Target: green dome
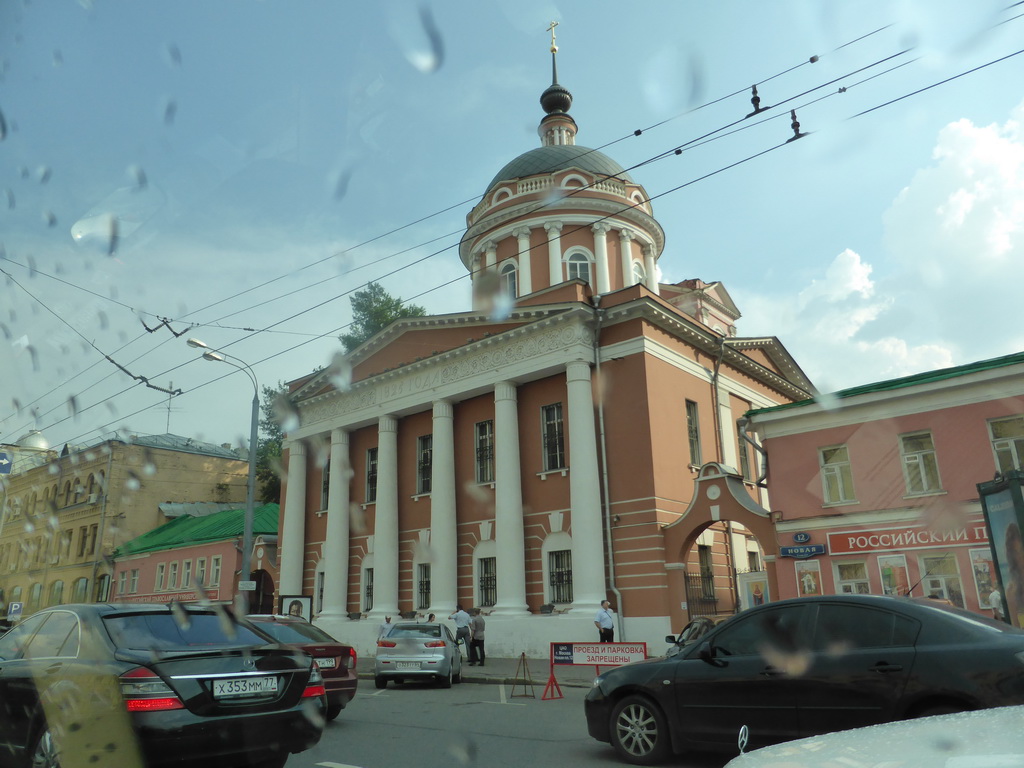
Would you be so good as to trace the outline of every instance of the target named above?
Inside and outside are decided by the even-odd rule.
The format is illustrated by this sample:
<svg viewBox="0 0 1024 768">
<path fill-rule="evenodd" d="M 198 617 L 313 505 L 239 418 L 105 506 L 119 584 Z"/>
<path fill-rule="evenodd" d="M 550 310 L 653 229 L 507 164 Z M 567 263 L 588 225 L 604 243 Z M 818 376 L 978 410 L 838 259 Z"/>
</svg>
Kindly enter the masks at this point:
<svg viewBox="0 0 1024 768">
<path fill-rule="evenodd" d="M 573 168 L 578 168 L 596 175 L 615 177 L 627 182 L 633 183 L 632 179 L 622 166 L 601 152 L 578 145 L 553 145 L 539 147 L 522 154 L 510 162 L 499 171 L 487 187 L 487 192 L 501 182 Z"/>
</svg>

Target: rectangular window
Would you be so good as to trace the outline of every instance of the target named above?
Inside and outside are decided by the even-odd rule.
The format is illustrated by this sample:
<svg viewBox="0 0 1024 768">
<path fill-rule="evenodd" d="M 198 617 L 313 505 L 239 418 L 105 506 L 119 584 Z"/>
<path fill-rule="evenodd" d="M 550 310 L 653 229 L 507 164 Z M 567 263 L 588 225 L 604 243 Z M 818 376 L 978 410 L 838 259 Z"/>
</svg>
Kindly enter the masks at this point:
<svg viewBox="0 0 1024 768">
<path fill-rule="evenodd" d="M 742 478 L 747 481 L 754 480 L 751 473 L 750 452 L 750 446 L 744 438 L 744 432 L 741 419 L 736 422 L 737 438 L 737 453 L 739 460 L 739 468 Z"/>
<path fill-rule="evenodd" d="M 543 471 L 549 471 L 565 468 L 564 437 L 562 407 L 561 403 L 542 406 L 543 452 Z"/>
<path fill-rule="evenodd" d="M 698 558 L 701 583 L 701 594 L 704 599 L 710 600 L 714 600 L 716 596 L 715 591 L 713 558 L 712 547 L 708 545 L 698 545 Z"/>
<path fill-rule="evenodd" d="M 90 555 L 95 555 L 97 551 L 97 544 L 98 524 L 92 524 L 89 528 L 89 539 L 87 551 Z"/>
<path fill-rule="evenodd" d="M 130 586 L 130 593 L 133 594 L 138 593 L 139 569 L 132 569 L 131 573 Z"/>
<path fill-rule="evenodd" d="M 488 607 L 496 604 L 496 557 L 478 558 L 478 584 L 479 602 L 480 606 Z"/>
<path fill-rule="evenodd" d="M 751 550 L 747 550 L 748 570 L 754 572 L 761 570 L 759 554 L 757 551 Z"/>
<path fill-rule="evenodd" d="M 206 558 L 198 558 L 196 562 L 196 573 L 195 575 L 197 583 L 201 586 L 207 586 L 206 578 L 207 576 L 207 563 Z"/>
<path fill-rule="evenodd" d="M 692 466 L 700 466 L 702 462 L 698 406 L 694 401 L 686 400 L 685 405 L 687 429 L 691 463 Z"/>
<path fill-rule="evenodd" d="M 431 567 L 429 563 L 420 563 L 417 568 L 418 581 L 417 586 L 418 597 L 417 604 L 417 609 L 426 609 L 430 607 Z"/>
<path fill-rule="evenodd" d="M 163 591 L 165 586 L 166 564 L 160 562 L 157 567 L 154 591 Z"/>
<path fill-rule="evenodd" d="M 476 483 L 494 483 L 494 438 L 493 421 L 488 420 L 476 423 L 475 427 L 476 437 L 475 441 L 476 447 Z"/>
<path fill-rule="evenodd" d="M 364 590 L 363 611 L 367 612 L 371 611 L 373 607 L 373 586 L 374 568 L 366 568 L 363 572 Z"/>
<path fill-rule="evenodd" d="M 377 484 L 378 456 L 378 447 L 367 449 L 366 460 L 366 482 L 365 497 L 366 503 L 376 502 Z"/>
<path fill-rule="evenodd" d="M 185 560 L 182 564 L 181 588 L 186 589 L 191 588 L 192 584 L 192 568 L 193 564 L 191 560 Z"/>
<path fill-rule="evenodd" d="M 169 567 L 168 584 L 168 589 L 173 590 L 177 589 L 178 585 L 179 564 L 177 561 L 170 563 Z"/>
<path fill-rule="evenodd" d="M 870 594 L 870 589 L 865 562 L 836 562 L 835 567 L 836 594 Z"/>
<path fill-rule="evenodd" d="M 85 525 L 79 528 L 79 532 L 78 557 L 82 557 L 86 554 L 88 541 L 88 529 Z"/>
<path fill-rule="evenodd" d="M 921 557 L 920 569 L 923 575 L 921 580 L 925 596 L 946 599 L 950 601 L 958 607 L 964 608 L 964 601 L 961 583 L 956 558 L 952 553 L 939 554 Z"/>
<path fill-rule="evenodd" d="M 432 435 L 425 435 L 419 437 L 417 441 L 417 494 L 426 494 L 431 492 L 432 456 Z"/>
<path fill-rule="evenodd" d="M 330 471 L 329 459 L 322 471 L 320 510 L 327 510 L 329 501 Z"/>
<path fill-rule="evenodd" d="M 127 581 L 128 571 L 120 571 L 118 575 L 118 595 L 121 596 L 126 594 L 127 586 Z"/>
<path fill-rule="evenodd" d="M 819 456 L 825 504 L 855 502 L 851 468 L 847 446 L 841 445 L 819 449 Z"/>
<path fill-rule="evenodd" d="M 222 559 L 220 555 L 211 557 L 210 566 L 210 579 L 209 586 L 214 587 L 218 587 L 221 575 L 221 561 Z"/>
<path fill-rule="evenodd" d="M 1022 469 L 1022 457 L 1024 457 L 1024 415 L 1010 418 L 997 420 L 989 422 L 996 467 L 1000 473 Z"/>
<path fill-rule="evenodd" d="M 551 603 L 571 603 L 573 599 L 572 566 L 571 550 L 550 551 L 548 556 L 549 572 L 550 598 Z"/>
<path fill-rule="evenodd" d="M 929 432 L 900 436 L 901 450 L 906 487 L 908 495 L 922 494 L 939 491 L 941 487 L 939 479 L 936 454 L 934 449 L 932 437 Z"/>
</svg>

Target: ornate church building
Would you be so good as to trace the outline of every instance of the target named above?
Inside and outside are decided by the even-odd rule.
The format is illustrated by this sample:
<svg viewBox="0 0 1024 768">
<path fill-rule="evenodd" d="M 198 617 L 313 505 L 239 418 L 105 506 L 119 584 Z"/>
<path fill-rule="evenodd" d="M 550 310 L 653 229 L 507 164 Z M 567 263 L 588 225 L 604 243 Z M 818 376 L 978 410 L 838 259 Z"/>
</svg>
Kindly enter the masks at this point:
<svg viewBox="0 0 1024 768">
<path fill-rule="evenodd" d="M 665 256 L 666 235 L 640 182 L 606 154 L 577 144 L 571 93 L 559 83 L 552 44 L 553 83 L 541 95 L 540 146 L 518 156 L 498 171 L 469 215 L 459 254 L 474 286 L 470 311 L 398 320 L 347 355 L 352 380 L 340 381 L 335 370 L 318 371 L 292 383 L 290 396 L 300 422 L 286 437 L 281 543 L 281 596 L 312 595 L 316 623 L 368 653 L 384 615 L 447 619 L 458 603 L 486 615 L 488 655 L 547 656 L 550 641 L 597 641 L 594 617 L 601 600 L 609 599 L 616 614 L 615 640 L 648 643 L 655 652 L 694 615 L 731 615 L 746 599 L 737 585 L 746 571 L 774 580 L 775 535 L 767 515 L 757 448 L 743 429 L 746 412 L 808 398 L 814 388 L 777 339 L 737 336 L 739 312 L 722 284 L 695 279 L 659 285 L 659 261 Z M 727 520 L 716 511 L 725 506 L 740 511 Z"/>
</svg>

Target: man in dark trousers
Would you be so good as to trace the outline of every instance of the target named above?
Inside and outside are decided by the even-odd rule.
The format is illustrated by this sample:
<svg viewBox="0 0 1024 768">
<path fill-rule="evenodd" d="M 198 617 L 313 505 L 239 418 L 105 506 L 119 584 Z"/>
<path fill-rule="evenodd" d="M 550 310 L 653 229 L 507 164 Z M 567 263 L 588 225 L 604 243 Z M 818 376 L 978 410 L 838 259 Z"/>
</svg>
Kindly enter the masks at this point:
<svg viewBox="0 0 1024 768">
<path fill-rule="evenodd" d="M 606 643 L 614 642 L 614 624 L 610 607 L 610 602 L 607 600 L 602 600 L 601 606 L 596 615 L 594 622 L 599 631 L 599 642 Z"/>
<path fill-rule="evenodd" d="M 473 608 L 470 626 L 469 663 L 470 667 L 474 665 L 484 666 L 485 660 L 484 638 L 485 628 L 485 621 L 481 613 L 479 608 Z"/>
</svg>

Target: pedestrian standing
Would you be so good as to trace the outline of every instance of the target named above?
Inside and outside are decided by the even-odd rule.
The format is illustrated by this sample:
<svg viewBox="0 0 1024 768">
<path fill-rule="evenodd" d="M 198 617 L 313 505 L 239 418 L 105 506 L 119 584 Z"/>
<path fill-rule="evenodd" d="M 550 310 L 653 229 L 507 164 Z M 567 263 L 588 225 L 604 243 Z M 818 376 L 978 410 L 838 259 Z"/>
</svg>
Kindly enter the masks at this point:
<svg viewBox="0 0 1024 768">
<path fill-rule="evenodd" d="M 378 640 L 386 636 L 392 627 L 390 615 L 386 615 L 384 622 L 380 624 L 378 634 Z"/>
<path fill-rule="evenodd" d="M 594 622 L 599 631 L 599 642 L 604 643 L 609 643 L 614 642 L 614 623 L 610 609 L 610 602 L 607 600 L 602 600 L 601 606 L 596 615 Z"/>
<path fill-rule="evenodd" d="M 469 663 L 470 667 L 474 665 L 484 666 L 485 660 L 484 635 L 485 633 L 485 621 L 479 608 L 473 608 L 470 626 Z"/>
<path fill-rule="evenodd" d="M 459 603 L 455 612 L 447 618 L 453 620 L 456 626 L 456 643 L 468 645 L 471 633 L 470 628 L 471 617 L 463 608 Z"/>
</svg>

